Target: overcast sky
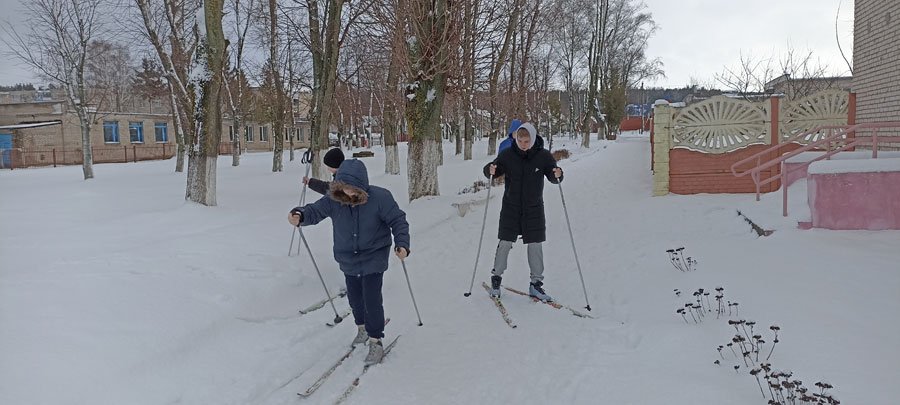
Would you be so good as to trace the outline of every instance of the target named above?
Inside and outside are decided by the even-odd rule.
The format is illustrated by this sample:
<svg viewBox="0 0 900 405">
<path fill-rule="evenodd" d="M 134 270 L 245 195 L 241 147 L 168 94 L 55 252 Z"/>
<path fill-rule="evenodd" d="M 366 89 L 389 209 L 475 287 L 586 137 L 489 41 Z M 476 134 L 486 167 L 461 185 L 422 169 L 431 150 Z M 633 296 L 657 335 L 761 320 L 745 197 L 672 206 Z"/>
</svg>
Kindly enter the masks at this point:
<svg viewBox="0 0 900 405">
<path fill-rule="evenodd" d="M 667 77 L 656 81 L 658 85 L 678 86 L 688 84 L 693 76 L 701 82 L 710 81 L 726 66 L 736 66 L 739 62 L 741 54 L 762 58 L 780 54 L 790 46 L 798 50 L 810 50 L 826 65 L 831 67 L 833 75 L 849 75 L 849 71 L 840 54 L 835 37 L 835 20 L 839 3 L 841 8 L 838 30 L 844 51 L 852 62 L 852 0 L 644 0 L 659 26 L 659 30 L 649 43 L 648 56 L 662 58 Z"/>
<path fill-rule="evenodd" d="M 780 54 L 789 46 L 799 50 L 811 50 L 824 63 L 831 67 L 834 75 L 849 74 L 848 70 L 839 53 L 835 38 L 835 18 L 839 2 L 842 8 L 839 24 L 841 43 L 850 58 L 852 54 L 852 0 L 644 0 L 660 29 L 649 43 L 648 56 L 662 58 L 667 76 L 645 85 L 681 86 L 689 84 L 692 78 L 699 84 L 713 84 L 715 74 L 722 71 L 724 66 L 736 66 L 742 53 L 760 58 Z M 0 84 L 9 85 L 14 83 L 35 81 L 33 74 L 18 61 L 6 55 L 9 50 L 5 43 L 0 42 Z M 22 29 L 22 0 L 0 0 L 0 21 L 4 26 L 11 21 L 16 28 Z"/>
</svg>

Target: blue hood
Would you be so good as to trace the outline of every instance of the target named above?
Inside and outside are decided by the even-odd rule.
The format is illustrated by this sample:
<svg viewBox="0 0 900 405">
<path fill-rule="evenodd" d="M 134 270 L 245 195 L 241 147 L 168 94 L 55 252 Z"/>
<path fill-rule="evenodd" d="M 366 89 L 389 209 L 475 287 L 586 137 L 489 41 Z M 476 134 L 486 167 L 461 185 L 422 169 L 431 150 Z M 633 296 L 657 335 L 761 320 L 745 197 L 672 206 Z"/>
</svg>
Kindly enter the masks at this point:
<svg viewBox="0 0 900 405">
<path fill-rule="evenodd" d="M 334 178 L 335 181 L 344 183 L 358 188 L 367 192 L 369 191 L 369 181 L 365 165 L 357 159 L 349 159 L 342 162 Z"/>
<path fill-rule="evenodd" d="M 514 133 L 520 126 L 522 122 L 521 121 L 517 119 L 513 119 L 511 122 L 509 127 L 507 131 L 507 136 L 508 138 L 512 138 Z"/>
</svg>

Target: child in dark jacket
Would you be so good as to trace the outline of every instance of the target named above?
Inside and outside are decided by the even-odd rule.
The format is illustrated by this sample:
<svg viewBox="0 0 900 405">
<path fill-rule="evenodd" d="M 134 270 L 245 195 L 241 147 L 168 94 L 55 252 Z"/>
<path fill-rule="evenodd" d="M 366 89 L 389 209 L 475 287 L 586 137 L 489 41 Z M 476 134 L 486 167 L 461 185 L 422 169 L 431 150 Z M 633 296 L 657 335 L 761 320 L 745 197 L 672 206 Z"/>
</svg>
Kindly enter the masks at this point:
<svg viewBox="0 0 900 405">
<path fill-rule="evenodd" d="M 329 172 L 333 175 L 335 174 L 343 161 L 346 158 L 340 148 L 332 148 L 323 156 L 323 162 Z M 330 182 L 304 176 L 303 183 L 308 185 L 309 188 L 318 193 L 324 195 L 328 192 Z"/>
<path fill-rule="evenodd" d="M 491 295 L 499 298 L 502 276 L 507 267 L 508 255 L 519 235 L 527 248 L 527 256 L 531 274 L 530 295 L 543 301 L 553 301 L 543 288 L 544 270 L 542 244 L 546 239 L 546 226 L 543 197 L 544 179 L 555 185 L 563 181 L 563 173 L 550 152 L 543 148 L 543 140 L 532 123 L 524 123 L 515 130 L 515 141 L 512 146 L 499 153 L 495 160 L 484 166 L 484 175 L 492 179 L 501 175 L 505 176 L 503 197 L 498 232 L 499 241 L 495 257 L 491 280 Z"/>
<path fill-rule="evenodd" d="M 353 159 L 344 161 L 340 166 L 326 196 L 313 203 L 292 209 L 288 217 L 289 222 L 296 226 L 314 225 L 327 218 L 331 218 L 333 227 L 334 257 L 344 275 L 350 304 L 358 332 L 353 344 L 359 344 L 369 340 L 369 352 L 365 360 L 366 365 L 380 362 L 383 356 L 382 340 L 385 320 L 382 299 L 383 273 L 387 270 L 393 235 L 394 252 L 402 261 L 408 256 L 410 244 L 409 227 L 406 217 L 389 191 L 380 187 L 370 185 L 365 165 L 359 160 Z"/>
</svg>

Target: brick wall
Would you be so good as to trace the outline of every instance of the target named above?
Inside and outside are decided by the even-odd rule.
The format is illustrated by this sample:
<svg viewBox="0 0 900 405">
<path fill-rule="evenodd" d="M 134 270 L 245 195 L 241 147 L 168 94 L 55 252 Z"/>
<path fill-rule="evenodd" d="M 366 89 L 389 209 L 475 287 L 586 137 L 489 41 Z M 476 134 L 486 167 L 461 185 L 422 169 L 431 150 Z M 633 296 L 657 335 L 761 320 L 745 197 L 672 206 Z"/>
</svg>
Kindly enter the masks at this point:
<svg viewBox="0 0 900 405">
<path fill-rule="evenodd" d="M 756 187 L 750 175 L 738 178 L 731 173 L 731 166 L 737 162 L 770 147 L 770 145 L 754 145 L 737 151 L 724 154 L 711 154 L 692 151 L 685 149 L 672 149 L 669 153 L 669 192 L 676 194 L 721 193 L 756 193 Z M 761 187 L 760 192 L 770 192 L 778 190 L 780 186 L 780 181 L 775 181 Z M 780 173 L 780 168 L 776 166 L 767 171 L 762 172 L 761 180 L 767 179 Z M 789 145 L 784 148 L 785 153 L 797 149 L 801 145 Z"/>
<path fill-rule="evenodd" d="M 900 120 L 900 0 L 855 0 L 853 64 L 854 63 L 853 91 L 857 94 L 857 123 Z"/>
</svg>

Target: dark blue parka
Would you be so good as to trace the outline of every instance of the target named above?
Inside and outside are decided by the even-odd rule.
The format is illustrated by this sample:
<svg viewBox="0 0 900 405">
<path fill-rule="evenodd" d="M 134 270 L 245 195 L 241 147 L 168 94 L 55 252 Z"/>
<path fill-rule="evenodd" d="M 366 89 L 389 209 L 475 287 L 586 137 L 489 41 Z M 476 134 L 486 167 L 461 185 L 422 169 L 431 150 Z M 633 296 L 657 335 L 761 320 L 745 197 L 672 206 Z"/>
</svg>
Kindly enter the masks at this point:
<svg viewBox="0 0 900 405">
<path fill-rule="evenodd" d="M 390 192 L 383 188 L 369 185 L 367 170 L 361 161 L 353 159 L 343 161 L 337 172 L 327 195 L 313 203 L 297 208 L 302 214 L 301 226 L 314 225 L 330 217 L 333 225 L 334 258 L 339 264 L 341 271 L 348 275 L 367 275 L 386 271 L 391 250 L 392 238 L 397 247 L 402 247 L 409 251 L 410 245 L 409 227 L 405 212 L 401 210 Z M 367 197 L 360 204 L 349 203 L 340 189 L 349 186 L 366 193 Z"/>
</svg>

